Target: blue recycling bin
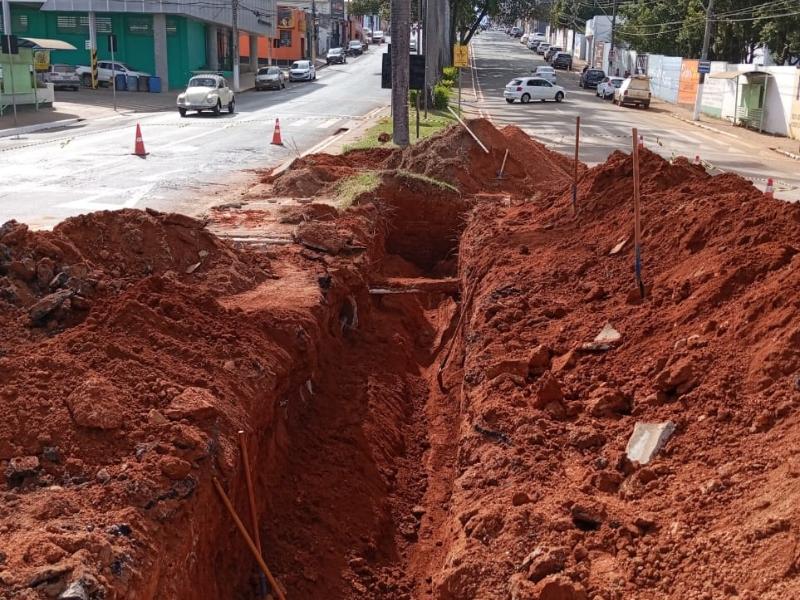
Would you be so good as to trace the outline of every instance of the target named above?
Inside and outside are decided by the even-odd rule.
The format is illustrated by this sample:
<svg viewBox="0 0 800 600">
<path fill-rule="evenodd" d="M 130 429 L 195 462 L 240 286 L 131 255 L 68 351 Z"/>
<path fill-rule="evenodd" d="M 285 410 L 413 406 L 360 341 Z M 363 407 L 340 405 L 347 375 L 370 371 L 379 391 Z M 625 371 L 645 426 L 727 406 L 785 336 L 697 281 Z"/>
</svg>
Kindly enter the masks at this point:
<svg viewBox="0 0 800 600">
<path fill-rule="evenodd" d="M 127 80 L 125 74 L 115 74 L 115 86 L 117 91 L 123 91 L 127 90 Z"/>
<path fill-rule="evenodd" d="M 128 75 L 126 79 L 127 83 L 126 89 L 130 91 L 137 91 L 138 85 L 138 77 L 136 76 Z"/>
<path fill-rule="evenodd" d="M 148 91 L 151 93 L 161 93 L 161 78 L 156 76 L 150 76 L 148 82 Z"/>
</svg>

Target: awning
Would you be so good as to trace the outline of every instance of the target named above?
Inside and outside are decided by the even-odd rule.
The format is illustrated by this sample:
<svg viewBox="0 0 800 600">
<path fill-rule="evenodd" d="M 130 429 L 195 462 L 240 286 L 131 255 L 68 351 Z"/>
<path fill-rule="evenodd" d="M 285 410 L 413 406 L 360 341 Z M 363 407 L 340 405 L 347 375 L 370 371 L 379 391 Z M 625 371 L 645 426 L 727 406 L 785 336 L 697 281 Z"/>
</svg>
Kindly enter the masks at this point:
<svg viewBox="0 0 800 600">
<path fill-rule="evenodd" d="M 52 39 L 39 38 L 19 37 L 19 46 L 44 50 L 77 50 L 77 48 L 71 44 L 60 40 Z"/>
<path fill-rule="evenodd" d="M 708 78 L 732 80 L 742 76 L 748 78 L 760 75 L 765 77 L 770 77 L 771 73 L 764 71 L 722 71 L 708 74 Z"/>
</svg>

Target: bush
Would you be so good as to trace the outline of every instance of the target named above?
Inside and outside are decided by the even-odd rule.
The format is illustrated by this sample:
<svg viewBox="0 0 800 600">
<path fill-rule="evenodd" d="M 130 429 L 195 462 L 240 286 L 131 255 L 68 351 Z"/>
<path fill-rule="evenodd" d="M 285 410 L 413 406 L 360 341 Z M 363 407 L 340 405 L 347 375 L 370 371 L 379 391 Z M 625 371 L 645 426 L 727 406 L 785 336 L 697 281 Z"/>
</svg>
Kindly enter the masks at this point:
<svg viewBox="0 0 800 600">
<path fill-rule="evenodd" d="M 455 81 L 454 81 L 447 79 L 442 79 L 439 83 L 439 84 L 448 88 L 451 88 L 455 86 Z"/>
<path fill-rule="evenodd" d="M 420 92 L 419 90 L 413 90 L 413 89 L 409 91 L 409 101 L 411 105 L 415 105 L 416 104 L 416 100 Z"/>
<path fill-rule="evenodd" d="M 443 79 L 447 79 L 455 82 L 458 78 L 458 67 L 444 67 L 443 70 Z"/>
<path fill-rule="evenodd" d="M 446 110 L 449 104 L 450 92 L 450 88 L 442 84 L 438 84 L 434 86 L 433 95 L 433 104 L 435 109 L 442 110 Z"/>
</svg>

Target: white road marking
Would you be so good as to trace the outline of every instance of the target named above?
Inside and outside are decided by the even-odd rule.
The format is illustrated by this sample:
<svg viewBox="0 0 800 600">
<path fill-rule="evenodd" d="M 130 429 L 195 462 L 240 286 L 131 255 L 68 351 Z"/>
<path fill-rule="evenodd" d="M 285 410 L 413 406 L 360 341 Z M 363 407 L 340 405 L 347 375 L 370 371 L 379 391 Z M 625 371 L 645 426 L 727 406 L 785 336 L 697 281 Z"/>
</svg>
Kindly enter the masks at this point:
<svg viewBox="0 0 800 600">
<path fill-rule="evenodd" d="M 143 185 L 125 190 L 99 190 L 94 192 L 90 192 L 86 197 L 73 201 L 56 205 L 58 207 L 71 208 L 94 211 L 99 210 L 117 210 L 125 208 L 133 208 L 152 190 L 155 184 Z M 118 197 L 124 195 L 129 192 L 131 192 L 129 197 L 121 204 L 95 201 L 106 197 Z"/>
<path fill-rule="evenodd" d="M 323 129 L 328 128 L 332 126 L 338 122 L 340 120 L 337 118 L 334 118 L 327 120 L 316 127 L 319 129 Z"/>
<path fill-rule="evenodd" d="M 299 119 L 299 120 L 289 123 L 288 126 L 301 126 L 308 122 L 308 119 L 304 118 Z"/>
</svg>

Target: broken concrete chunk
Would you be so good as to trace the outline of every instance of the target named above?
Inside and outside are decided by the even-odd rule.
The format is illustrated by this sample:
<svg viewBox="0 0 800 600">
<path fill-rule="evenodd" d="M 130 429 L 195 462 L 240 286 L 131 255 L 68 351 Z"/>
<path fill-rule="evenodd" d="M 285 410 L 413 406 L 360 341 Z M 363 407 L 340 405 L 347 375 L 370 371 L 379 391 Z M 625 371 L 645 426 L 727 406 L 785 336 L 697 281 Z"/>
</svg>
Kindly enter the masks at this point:
<svg viewBox="0 0 800 600">
<path fill-rule="evenodd" d="M 655 423 L 649 423 L 637 422 L 635 426 L 626 448 L 626 454 L 628 459 L 642 464 L 648 464 L 657 453 L 661 450 L 673 433 L 675 429 L 675 424 L 670 421 Z"/>
<path fill-rule="evenodd" d="M 612 326 L 610 322 L 607 322 L 597 336 L 592 340 L 597 344 L 615 344 L 621 341 L 622 337 L 621 333 Z"/>
<path fill-rule="evenodd" d="M 58 600 L 89 600 L 90 596 L 86 586 L 80 581 L 74 581 L 58 596 Z"/>
<path fill-rule="evenodd" d="M 185 418 L 192 420 L 202 420 L 214 417 L 218 412 L 215 406 L 216 399 L 206 388 L 188 387 L 182 393 L 175 397 L 163 413 L 170 419 L 177 420 Z"/>
<path fill-rule="evenodd" d="M 16 485 L 22 483 L 25 478 L 31 476 L 35 475 L 40 467 L 40 462 L 37 456 L 24 456 L 20 457 L 15 457 L 10 460 L 5 472 L 6 479 L 10 485 Z"/>
<path fill-rule="evenodd" d="M 193 264 L 186 267 L 185 272 L 187 274 L 191 274 L 203 263 L 199 262 L 198 262 Z"/>
<path fill-rule="evenodd" d="M 619 242 L 609 251 L 609 255 L 615 255 L 622 251 L 622 250 L 625 246 L 627 243 L 629 238 L 626 237 Z"/>
</svg>

